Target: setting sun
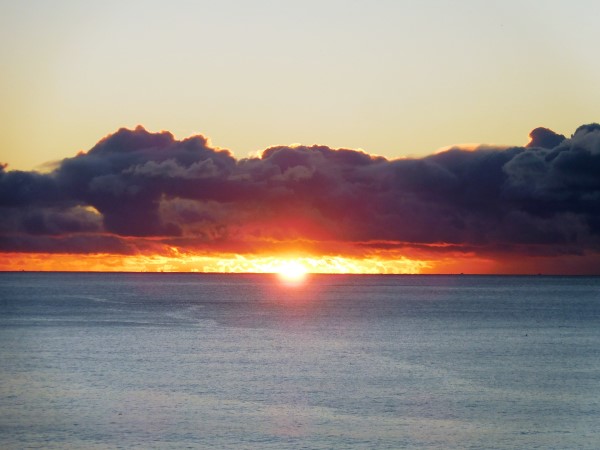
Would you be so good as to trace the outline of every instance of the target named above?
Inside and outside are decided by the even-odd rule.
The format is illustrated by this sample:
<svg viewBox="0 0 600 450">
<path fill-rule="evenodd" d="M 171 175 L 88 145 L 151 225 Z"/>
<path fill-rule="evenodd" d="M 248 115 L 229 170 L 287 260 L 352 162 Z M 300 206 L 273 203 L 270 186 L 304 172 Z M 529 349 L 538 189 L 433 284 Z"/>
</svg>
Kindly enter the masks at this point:
<svg viewBox="0 0 600 450">
<path fill-rule="evenodd" d="M 284 261 L 277 269 L 277 273 L 281 280 L 288 282 L 297 283 L 301 282 L 306 278 L 307 270 L 304 265 L 299 262 L 294 260 L 295 261 Z"/>
</svg>

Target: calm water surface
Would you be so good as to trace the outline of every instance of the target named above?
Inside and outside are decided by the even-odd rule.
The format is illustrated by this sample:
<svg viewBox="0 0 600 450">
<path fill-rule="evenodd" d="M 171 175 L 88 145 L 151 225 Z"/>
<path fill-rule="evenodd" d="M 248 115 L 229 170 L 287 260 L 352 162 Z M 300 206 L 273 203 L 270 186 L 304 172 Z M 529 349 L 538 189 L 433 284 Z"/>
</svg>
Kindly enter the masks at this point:
<svg viewBox="0 0 600 450">
<path fill-rule="evenodd" d="M 58 274 L 0 273 L 0 447 L 4 449 L 37 448 L 229 448 L 316 449 L 483 448 L 600 449 L 600 278 L 558 277 L 387 276 L 312 276 L 303 286 L 286 286 L 270 275 L 116 274 Z"/>
</svg>

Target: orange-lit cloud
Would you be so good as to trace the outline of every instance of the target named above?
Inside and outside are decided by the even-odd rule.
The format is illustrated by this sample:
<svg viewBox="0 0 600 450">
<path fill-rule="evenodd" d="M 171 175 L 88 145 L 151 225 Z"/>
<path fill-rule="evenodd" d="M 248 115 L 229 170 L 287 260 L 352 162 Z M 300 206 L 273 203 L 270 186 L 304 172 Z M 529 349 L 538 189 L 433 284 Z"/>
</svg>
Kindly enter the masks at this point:
<svg viewBox="0 0 600 450">
<path fill-rule="evenodd" d="M 64 160 L 48 173 L 10 171 L 0 165 L 0 270 L 152 270 L 224 272 L 267 272 L 293 258 L 312 272 L 341 273 L 538 273 L 594 273 L 600 249 L 600 125 L 581 126 L 569 140 L 542 127 L 533 131 L 528 147 L 480 147 L 467 150 L 454 148 L 423 158 L 390 160 L 353 150 L 299 145 L 268 148 L 257 157 L 236 159 L 228 151 L 211 148 L 202 135 L 177 141 L 169 132 L 151 133 L 140 127 L 134 130 L 122 129 L 100 141 L 89 151 Z"/>
</svg>

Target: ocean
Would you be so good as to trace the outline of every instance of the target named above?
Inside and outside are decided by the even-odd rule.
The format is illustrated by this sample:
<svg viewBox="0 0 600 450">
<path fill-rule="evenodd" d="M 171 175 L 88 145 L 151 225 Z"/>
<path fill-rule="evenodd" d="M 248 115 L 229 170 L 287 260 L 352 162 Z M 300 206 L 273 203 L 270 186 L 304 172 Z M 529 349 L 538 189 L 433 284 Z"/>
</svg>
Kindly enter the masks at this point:
<svg viewBox="0 0 600 450">
<path fill-rule="evenodd" d="M 273 275 L 85 273 L 1 273 L 0 278 L 0 448 L 171 449 L 600 449 L 600 277 L 310 275 L 301 285 L 285 284 Z"/>
</svg>

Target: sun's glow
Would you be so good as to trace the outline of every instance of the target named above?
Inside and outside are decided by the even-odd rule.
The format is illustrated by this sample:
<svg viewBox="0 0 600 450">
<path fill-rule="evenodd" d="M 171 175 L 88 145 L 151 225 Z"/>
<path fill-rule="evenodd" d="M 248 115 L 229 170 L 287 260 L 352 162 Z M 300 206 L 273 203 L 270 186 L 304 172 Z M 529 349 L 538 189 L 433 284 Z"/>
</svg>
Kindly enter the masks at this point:
<svg viewBox="0 0 600 450">
<path fill-rule="evenodd" d="M 277 269 L 277 273 L 281 280 L 288 282 L 294 283 L 298 283 L 302 282 L 305 278 L 307 274 L 307 270 L 303 264 L 295 260 L 291 260 L 282 262 L 281 266 Z"/>
</svg>

